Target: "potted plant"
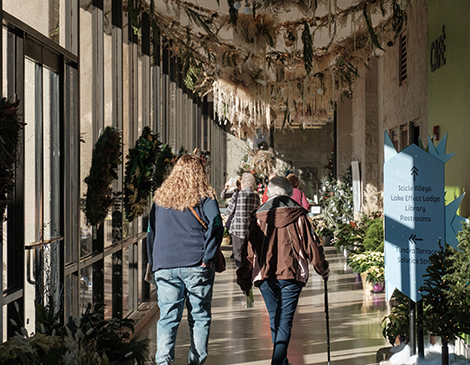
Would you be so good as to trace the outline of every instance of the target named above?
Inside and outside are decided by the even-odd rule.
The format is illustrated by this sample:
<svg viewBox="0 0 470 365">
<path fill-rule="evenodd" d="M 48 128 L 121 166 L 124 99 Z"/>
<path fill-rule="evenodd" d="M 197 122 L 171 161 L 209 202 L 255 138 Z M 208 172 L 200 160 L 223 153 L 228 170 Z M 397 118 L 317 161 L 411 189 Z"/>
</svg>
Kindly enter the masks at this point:
<svg viewBox="0 0 470 365">
<path fill-rule="evenodd" d="M 133 364 L 142 365 L 146 364 L 149 359 L 149 339 L 141 339 L 133 335 L 134 333 L 134 321 L 128 318 L 122 319 L 113 318 L 107 319 L 104 318 L 104 305 L 99 303 L 94 305 L 89 304 L 86 310 L 79 321 L 70 320 L 67 326 L 73 335 L 79 330 L 84 334 L 82 341 L 85 347 L 93 348 L 102 358 L 108 359 L 109 364 Z"/>
<path fill-rule="evenodd" d="M 376 292 L 382 292 L 384 289 L 385 276 L 384 275 L 384 266 L 372 266 L 368 269 L 364 272 L 364 273 L 366 277 L 366 281 L 373 283 L 373 291 Z"/>
<path fill-rule="evenodd" d="M 329 245 L 333 236 L 333 232 L 329 227 L 323 215 L 319 214 L 313 218 L 313 222 L 315 226 L 315 233 L 320 237 L 322 241 L 324 246 L 325 246 Z"/>
<path fill-rule="evenodd" d="M 373 291 L 374 280 L 378 280 L 378 282 L 384 283 L 384 253 L 380 252 L 372 251 L 367 251 L 362 253 L 351 253 L 348 257 L 347 262 L 353 271 L 359 273 L 363 282 L 363 286 L 366 291 Z"/>
<path fill-rule="evenodd" d="M 0 345 L 0 364 L 25 365 L 35 364 L 54 365 L 58 364 L 105 365 L 141 365 L 148 364 L 150 360 L 149 351 L 149 339 L 140 339 L 133 335 L 135 322 L 131 319 L 118 319 L 114 318 L 104 319 L 104 304 L 89 305 L 83 315 L 77 319 L 70 318 L 69 322 L 64 326 L 58 320 L 61 314 L 54 310 L 54 305 L 44 306 L 36 302 L 36 333 L 29 334 L 24 327 L 18 327 L 16 335 L 10 338 L 4 343 Z"/>
</svg>

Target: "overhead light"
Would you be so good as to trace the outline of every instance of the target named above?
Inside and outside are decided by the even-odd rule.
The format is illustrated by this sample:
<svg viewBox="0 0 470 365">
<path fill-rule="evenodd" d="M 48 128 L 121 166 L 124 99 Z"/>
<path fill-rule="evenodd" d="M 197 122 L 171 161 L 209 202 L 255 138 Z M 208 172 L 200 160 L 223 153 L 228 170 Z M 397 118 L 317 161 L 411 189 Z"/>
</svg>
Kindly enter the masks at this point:
<svg viewBox="0 0 470 365">
<path fill-rule="evenodd" d="M 247 15 L 251 13 L 251 8 L 249 6 L 245 6 L 243 10 L 246 15 L 247 13 Z"/>
<path fill-rule="evenodd" d="M 233 5 L 234 8 L 238 10 L 239 9 L 241 8 L 241 3 L 239 1 L 235 1 Z"/>
</svg>

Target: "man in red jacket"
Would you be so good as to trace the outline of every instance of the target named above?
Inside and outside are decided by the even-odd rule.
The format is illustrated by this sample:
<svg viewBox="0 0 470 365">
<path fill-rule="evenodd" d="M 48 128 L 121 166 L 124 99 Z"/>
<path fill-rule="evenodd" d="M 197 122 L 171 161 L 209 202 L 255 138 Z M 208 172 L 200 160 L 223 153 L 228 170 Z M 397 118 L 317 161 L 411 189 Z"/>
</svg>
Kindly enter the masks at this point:
<svg viewBox="0 0 470 365">
<path fill-rule="evenodd" d="M 300 294 L 309 277 L 308 262 L 313 265 L 317 273 L 327 280 L 329 275 L 328 263 L 325 258 L 321 244 L 306 216 L 307 211 L 291 198 L 292 192 L 292 187 L 289 181 L 283 177 L 273 177 L 267 186 L 268 201 L 255 211 L 250 225 L 249 232 L 242 247 L 241 266 L 237 271 L 237 282 L 243 291 L 247 294 L 251 288 L 253 281 L 255 286 L 259 287 L 269 314 L 273 346 L 272 365 L 288 365 L 287 350 L 294 316 Z"/>
</svg>

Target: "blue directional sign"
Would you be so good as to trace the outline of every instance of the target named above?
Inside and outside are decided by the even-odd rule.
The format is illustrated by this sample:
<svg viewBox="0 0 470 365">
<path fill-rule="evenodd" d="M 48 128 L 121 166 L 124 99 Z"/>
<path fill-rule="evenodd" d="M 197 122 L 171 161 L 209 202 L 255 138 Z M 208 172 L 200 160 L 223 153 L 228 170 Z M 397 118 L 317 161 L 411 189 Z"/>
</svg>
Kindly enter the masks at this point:
<svg viewBox="0 0 470 365">
<path fill-rule="evenodd" d="M 416 145 L 412 144 L 386 162 L 384 166 L 384 200 L 385 222 L 385 273 L 388 286 L 397 288 L 414 301 L 420 300 L 419 288 L 424 282 L 423 276 L 429 263 L 429 256 L 439 251 L 439 240 L 445 241 L 444 162 L 428 153 Z"/>
</svg>

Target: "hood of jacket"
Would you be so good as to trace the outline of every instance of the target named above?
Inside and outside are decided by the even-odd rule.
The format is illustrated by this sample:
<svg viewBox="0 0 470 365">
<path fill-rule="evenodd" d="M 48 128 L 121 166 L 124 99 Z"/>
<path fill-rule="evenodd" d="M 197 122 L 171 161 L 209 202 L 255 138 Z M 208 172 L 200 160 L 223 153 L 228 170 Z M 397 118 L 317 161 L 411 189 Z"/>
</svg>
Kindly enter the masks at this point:
<svg viewBox="0 0 470 365">
<path fill-rule="evenodd" d="M 296 221 L 299 217 L 308 213 L 304 208 L 291 198 L 287 196 L 276 196 L 269 199 L 254 212 L 254 215 L 262 229 L 267 225 L 271 227 L 282 228 Z"/>
</svg>

